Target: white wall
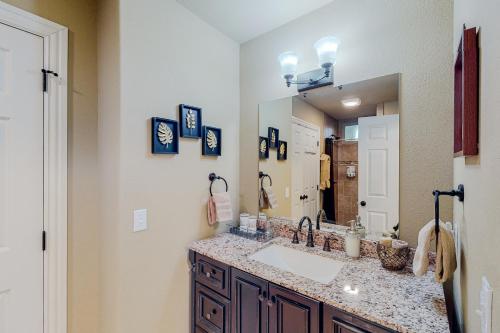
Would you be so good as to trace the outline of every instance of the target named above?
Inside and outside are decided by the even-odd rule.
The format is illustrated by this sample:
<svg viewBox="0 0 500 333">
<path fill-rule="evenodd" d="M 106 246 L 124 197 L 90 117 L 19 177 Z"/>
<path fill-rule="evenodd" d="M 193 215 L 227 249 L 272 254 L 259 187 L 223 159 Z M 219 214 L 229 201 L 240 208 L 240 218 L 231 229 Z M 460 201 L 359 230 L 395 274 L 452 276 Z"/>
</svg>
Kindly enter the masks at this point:
<svg viewBox="0 0 500 333">
<path fill-rule="evenodd" d="M 257 105 L 262 102 L 296 94 L 295 88 L 287 88 L 280 74 L 277 57 L 282 51 L 291 50 L 298 52 L 300 58 L 299 73 L 317 68 L 317 58 L 312 45 L 318 39 L 326 35 L 336 35 L 341 41 L 335 73 L 335 84 L 345 84 L 393 73 L 401 73 L 400 112 L 401 143 L 400 162 L 400 211 L 402 237 L 415 246 L 418 229 L 433 217 L 433 202 L 431 191 L 436 188 L 450 188 L 452 184 L 453 111 L 452 106 L 452 1 L 421 0 L 417 1 L 385 0 L 337 0 L 322 8 L 246 43 L 241 46 L 241 121 L 240 148 L 242 152 L 257 151 Z M 254 154 L 241 154 L 240 167 L 241 208 L 252 211 L 257 211 L 257 189 L 254 178 L 258 162 Z M 443 203 L 443 218 L 451 218 L 451 202 Z"/>
<path fill-rule="evenodd" d="M 110 333 L 165 332 L 189 332 L 189 276 L 187 262 L 187 247 L 191 241 L 209 236 L 216 231 L 206 223 L 206 206 L 209 185 L 208 174 L 213 171 L 227 179 L 234 204 L 238 208 L 239 112 L 239 46 L 172 0 L 123 1 L 107 0 L 101 6 L 108 11 L 102 13 L 101 30 L 102 46 L 111 48 L 102 58 L 103 76 L 101 87 L 103 99 L 99 109 L 101 121 L 99 130 L 103 141 L 102 161 L 104 198 L 103 203 L 104 229 L 102 249 L 105 257 L 103 261 L 102 332 Z M 203 123 L 222 128 L 222 156 L 218 158 L 201 157 L 201 140 L 180 139 L 179 156 L 152 155 L 150 144 L 150 118 L 156 116 L 177 119 L 180 102 L 203 107 Z M 133 209 L 148 208 L 148 231 L 132 233 Z M 114 92 L 116 82 L 119 86 L 119 100 L 108 97 L 106 91 Z M 119 20 L 118 32 L 110 21 Z M 109 70 L 119 62 L 118 72 Z M 113 47 L 119 48 L 120 53 L 113 52 Z"/>
<path fill-rule="evenodd" d="M 500 29 L 500 21 L 497 16 L 500 11 L 500 3 L 496 0 L 455 0 L 454 9 L 454 50 L 458 45 L 463 25 L 480 28 L 480 154 L 476 157 L 454 159 L 454 185 L 465 184 L 465 200 L 463 204 L 455 201 L 454 216 L 460 230 L 460 254 L 461 270 L 455 274 L 455 295 L 463 313 L 462 321 L 466 332 L 473 333 L 480 332 L 480 320 L 475 311 L 479 306 L 479 293 L 482 276 L 486 276 L 494 289 L 493 326 L 492 332 L 500 332 L 500 273 L 498 244 L 500 237 L 500 175 L 500 132 L 497 128 L 500 124 L 500 42 L 498 36 Z"/>
</svg>

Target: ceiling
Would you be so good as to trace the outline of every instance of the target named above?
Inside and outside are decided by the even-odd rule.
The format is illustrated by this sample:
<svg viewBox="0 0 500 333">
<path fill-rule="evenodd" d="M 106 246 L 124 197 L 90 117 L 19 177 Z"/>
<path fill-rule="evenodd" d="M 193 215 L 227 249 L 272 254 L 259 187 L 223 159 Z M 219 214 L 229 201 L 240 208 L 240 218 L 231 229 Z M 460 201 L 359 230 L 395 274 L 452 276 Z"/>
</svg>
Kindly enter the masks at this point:
<svg viewBox="0 0 500 333">
<path fill-rule="evenodd" d="M 399 98 L 399 74 L 393 74 L 354 83 L 337 86 L 328 86 L 301 93 L 298 97 L 318 109 L 326 113 L 335 119 L 342 120 L 376 115 L 376 110 L 377 104 L 384 102 L 397 101 Z M 361 99 L 361 106 L 354 108 L 347 109 L 342 105 L 341 100 L 357 97 Z"/>
<path fill-rule="evenodd" d="M 334 0 L 254 0 L 250 1 L 246 0 L 176 0 L 182 5 L 211 25 L 237 42 L 242 43 L 261 35 L 289 22 L 301 16 L 311 12 L 333 1 Z"/>
</svg>

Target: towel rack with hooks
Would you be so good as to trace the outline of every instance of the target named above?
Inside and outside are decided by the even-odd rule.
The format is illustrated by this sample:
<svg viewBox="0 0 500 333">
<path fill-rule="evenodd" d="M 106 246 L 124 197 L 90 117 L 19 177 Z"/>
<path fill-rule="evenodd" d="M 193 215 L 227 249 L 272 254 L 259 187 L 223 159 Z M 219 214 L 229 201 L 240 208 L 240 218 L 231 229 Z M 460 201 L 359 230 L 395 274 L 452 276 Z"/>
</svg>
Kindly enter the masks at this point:
<svg viewBox="0 0 500 333">
<path fill-rule="evenodd" d="M 212 192 L 212 186 L 215 180 L 220 180 L 224 181 L 226 188 L 226 193 L 228 190 L 228 184 L 226 180 L 223 177 L 219 176 L 218 176 L 214 173 L 210 173 L 208 179 L 209 177 L 210 183 L 211 181 L 209 191 L 211 196 L 213 195 Z"/>
<path fill-rule="evenodd" d="M 272 186 L 272 179 L 269 174 L 265 174 L 264 172 L 260 171 L 259 173 L 259 177 L 261 181 L 261 188 L 263 188 L 264 179 L 267 178 L 265 177 L 269 178 L 270 186 Z"/>
<path fill-rule="evenodd" d="M 435 190 L 432 192 L 434 196 L 435 210 L 435 228 L 436 242 L 436 246 L 437 248 L 438 235 L 440 230 L 440 226 L 439 223 L 440 219 L 439 214 L 440 216 L 439 198 L 441 195 L 452 196 L 457 196 L 460 202 L 463 202 L 465 194 L 464 189 L 464 185 L 460 184 L 456 190 L 447 191 L 443 191 Z"/>
</svg>

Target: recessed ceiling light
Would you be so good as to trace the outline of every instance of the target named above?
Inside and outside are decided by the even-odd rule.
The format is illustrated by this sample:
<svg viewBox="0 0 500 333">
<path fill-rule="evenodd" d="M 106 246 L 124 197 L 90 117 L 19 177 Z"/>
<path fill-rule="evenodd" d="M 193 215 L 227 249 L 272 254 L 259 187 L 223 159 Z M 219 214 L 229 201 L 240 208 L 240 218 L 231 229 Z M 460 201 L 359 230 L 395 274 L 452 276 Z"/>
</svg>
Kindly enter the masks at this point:
<svg viewBox="0 0 500 333">
<path fill-rule="evenodd" d="M 344 106 L 344 107 L 348 108 L 352 108 L 357 107 L 361 104 L 361 102 L 360 98 L 352 98 L 350 99 L 345 99 L 341 101 Z"/>
</svg>

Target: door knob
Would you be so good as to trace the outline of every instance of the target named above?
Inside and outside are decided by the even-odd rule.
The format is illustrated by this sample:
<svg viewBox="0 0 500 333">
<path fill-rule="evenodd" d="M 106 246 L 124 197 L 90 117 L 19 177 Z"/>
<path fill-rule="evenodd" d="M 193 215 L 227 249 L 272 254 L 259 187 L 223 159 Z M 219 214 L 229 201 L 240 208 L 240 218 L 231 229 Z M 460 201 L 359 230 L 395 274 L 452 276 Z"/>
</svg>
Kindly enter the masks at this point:
<svg viewBox="0 0 500 333">
<path fill-rule="evenodd" d="M 364 207 L 366 206 L 366 202 L 365 201 L 361 201 L 360 204 L 363 208 Z"/>
<path fill-rule="evenodd" d="M 308 195 L 304 195 L 304 199 L 308 199 Z"/>
</svg>

